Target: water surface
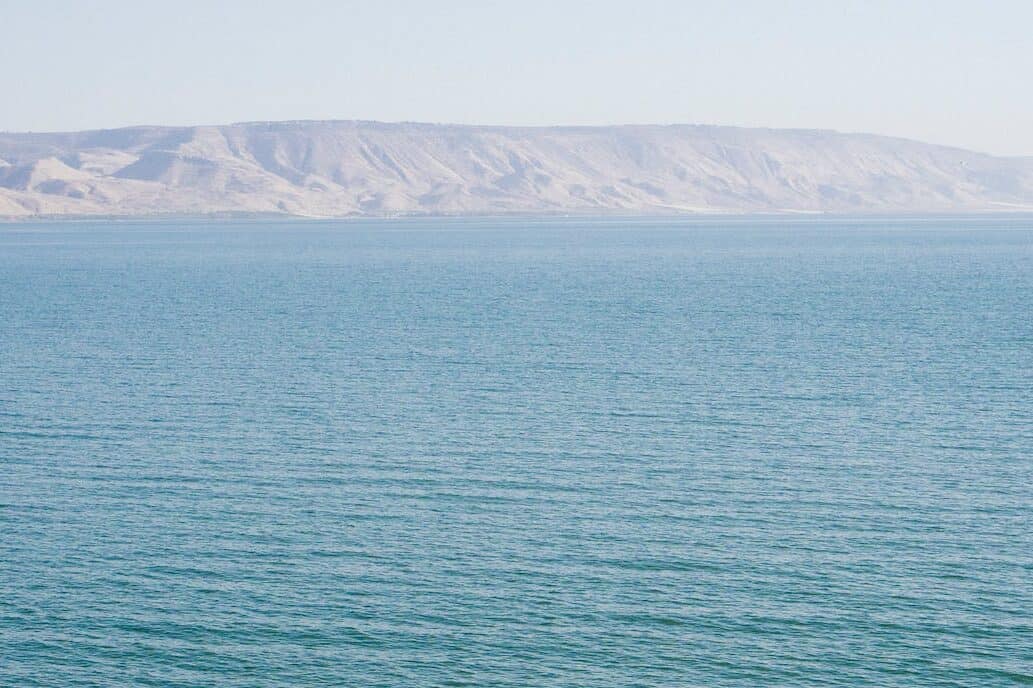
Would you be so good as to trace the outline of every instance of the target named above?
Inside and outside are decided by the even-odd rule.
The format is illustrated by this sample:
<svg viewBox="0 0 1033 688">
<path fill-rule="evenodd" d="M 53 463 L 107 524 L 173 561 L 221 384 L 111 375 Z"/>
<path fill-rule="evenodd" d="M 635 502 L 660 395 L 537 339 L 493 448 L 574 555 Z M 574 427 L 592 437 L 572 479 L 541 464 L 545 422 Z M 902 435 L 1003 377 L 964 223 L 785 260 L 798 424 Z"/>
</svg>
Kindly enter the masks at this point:
<svg viewBox="0 0 1033 688">
<path fill-rule="evenodd" d="M 1029 685 L 1033 676 L 1033 220 L 1019 218 L 903 220 L 416 220 L 363 223 L 204 222 L 0 224 L 0 684 L 14 686 L 748 686 Z"/>
</svg>

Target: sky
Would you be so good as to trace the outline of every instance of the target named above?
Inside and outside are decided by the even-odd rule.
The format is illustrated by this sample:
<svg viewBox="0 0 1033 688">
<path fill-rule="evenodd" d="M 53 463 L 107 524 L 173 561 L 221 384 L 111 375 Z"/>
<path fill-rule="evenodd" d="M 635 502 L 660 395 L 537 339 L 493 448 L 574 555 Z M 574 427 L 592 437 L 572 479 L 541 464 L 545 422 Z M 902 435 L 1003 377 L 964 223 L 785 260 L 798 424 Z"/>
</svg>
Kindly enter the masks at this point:
<svg viewBox="0 0 1033 688">
<path fill-rule="evenodd" d="M 468 2 L 379 0 L 350 1 L 168 0 L 0 0 L 0 131 L 60 131 L 144 124 L 213 124 L 255 120 L 348 119 L 526 125 L 652 123 L 694 123 L 826 129 L 880 133 L 1006 155 L 1033 155 L 1033 2 L 1026 0 L 781 1 L 708 2 L 637 0 Z"/>
</svg>

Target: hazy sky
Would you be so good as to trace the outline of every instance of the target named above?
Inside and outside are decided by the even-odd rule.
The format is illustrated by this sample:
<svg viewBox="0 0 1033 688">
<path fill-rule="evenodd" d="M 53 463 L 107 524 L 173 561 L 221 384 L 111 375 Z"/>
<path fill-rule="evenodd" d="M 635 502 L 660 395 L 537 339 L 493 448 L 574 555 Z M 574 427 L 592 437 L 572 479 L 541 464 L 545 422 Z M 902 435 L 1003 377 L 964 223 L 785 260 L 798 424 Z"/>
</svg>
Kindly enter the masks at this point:
<svg viewBox="0 0 1033 688">
<path fill-rule="evenodd" d="M 144 123 L 187 124 L 286 119 L 364 119 L 507 124 L 704 123 L 871 131 L 999 153 L 1033 155 L 1033 0 L 996 1 L 730 2 L 647 1 L 541 2 L 268 1 L 0 0 L 0 131 L 39 131 L 110 127 Z"/>
</svg>

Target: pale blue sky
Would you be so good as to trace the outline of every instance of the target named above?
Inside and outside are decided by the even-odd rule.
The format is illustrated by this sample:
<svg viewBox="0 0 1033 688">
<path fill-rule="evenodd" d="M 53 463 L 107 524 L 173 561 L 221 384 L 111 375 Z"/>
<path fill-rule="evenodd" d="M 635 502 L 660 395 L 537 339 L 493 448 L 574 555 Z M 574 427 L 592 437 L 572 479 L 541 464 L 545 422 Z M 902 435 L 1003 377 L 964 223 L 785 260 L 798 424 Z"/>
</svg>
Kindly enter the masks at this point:
<svg viewBox="0 0 1033 688">
<path fill-rule="evenodd" d="M 1033 1 L 710 2 L 648 1 L 543 2 L 251 1 L 204 2 L 0 0 L 0 131 L 64 130 L 148 123 L 187 124 L 289 119 L 365 119 L 508 124 L 711 123 L 757 126 L 825 128 L 890 134 L 1005 154 L 1033 154 Z"/>
</svg>

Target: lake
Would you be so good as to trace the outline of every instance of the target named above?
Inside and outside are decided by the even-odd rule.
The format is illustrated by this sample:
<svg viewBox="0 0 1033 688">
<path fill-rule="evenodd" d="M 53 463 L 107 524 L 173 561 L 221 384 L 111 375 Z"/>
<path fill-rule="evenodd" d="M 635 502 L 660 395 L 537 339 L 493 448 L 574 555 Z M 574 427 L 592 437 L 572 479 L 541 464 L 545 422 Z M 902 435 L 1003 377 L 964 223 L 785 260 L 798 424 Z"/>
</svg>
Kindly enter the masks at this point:
<svg viewBox="0 0 1033 688">
<path fill-rule="evenodd" d="M 499 219 L 495 220 L 44 222 L 0 225 L 0 684 L 14 686 L 807 686 L 1030 685 L 1033 673 L 1033 216 L 948 218 Z"/>
</svg>

